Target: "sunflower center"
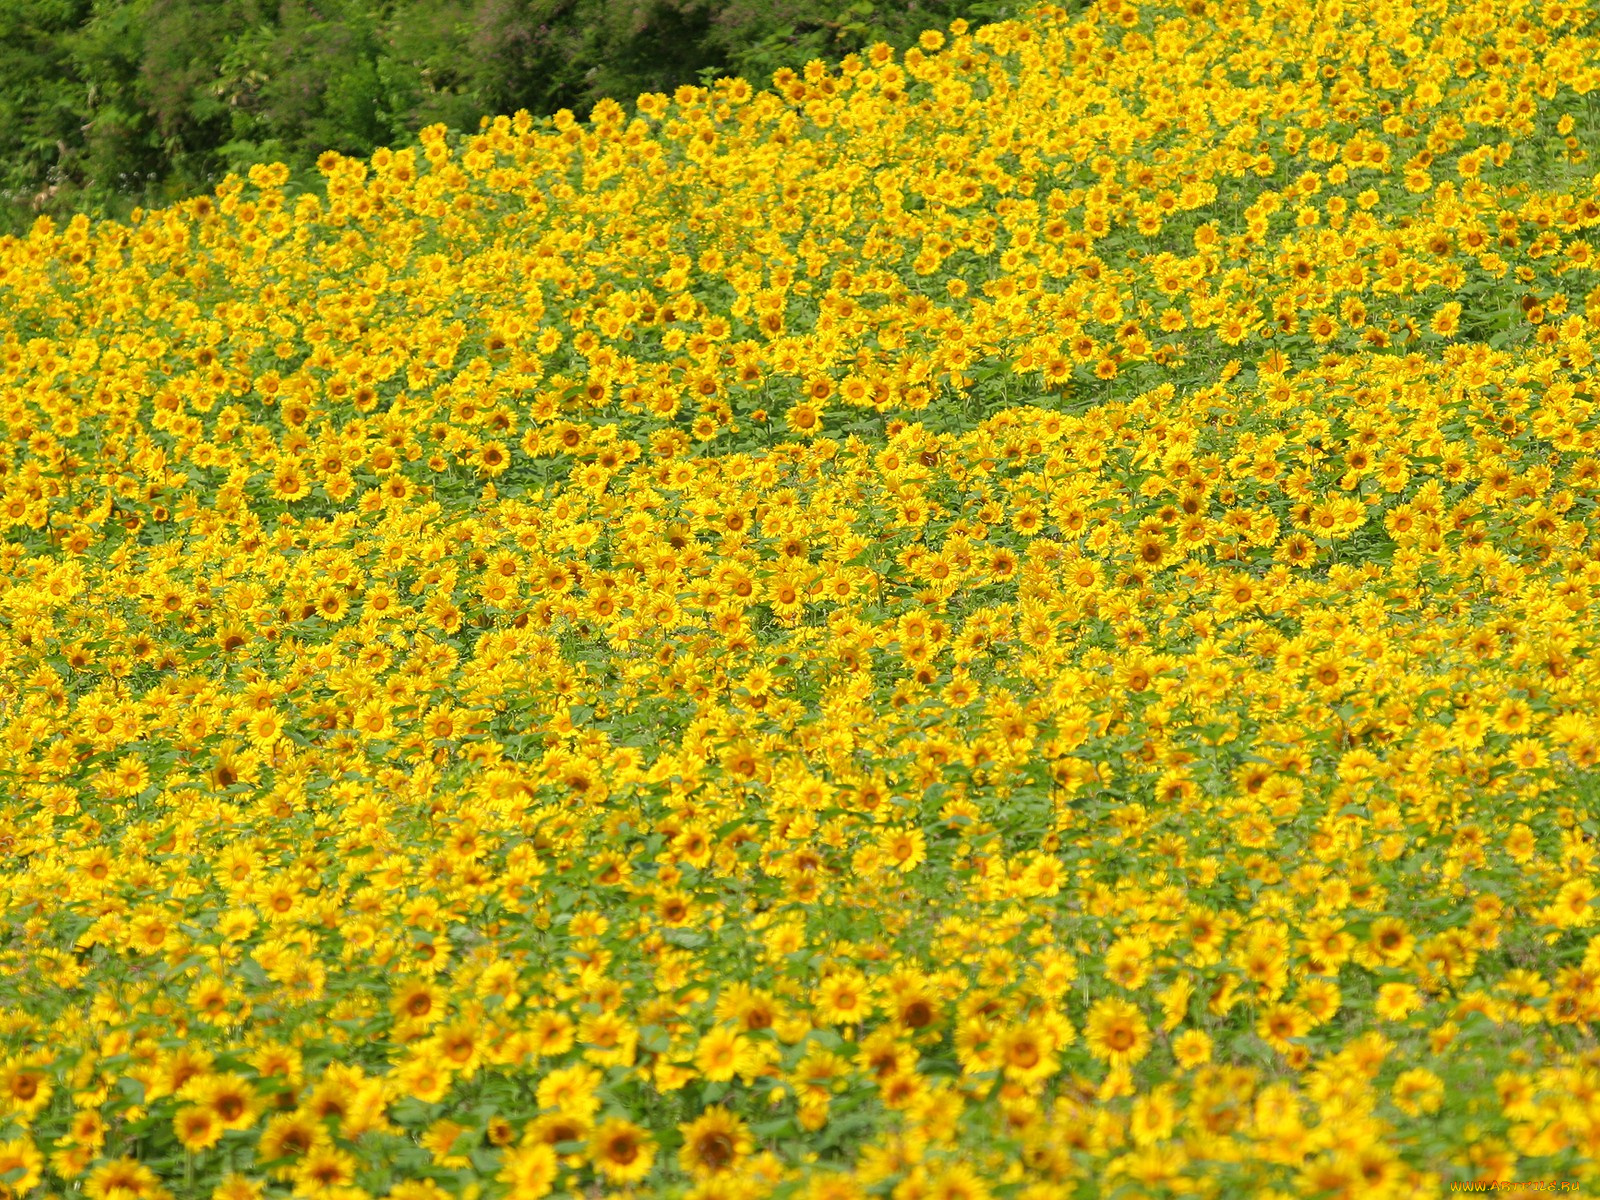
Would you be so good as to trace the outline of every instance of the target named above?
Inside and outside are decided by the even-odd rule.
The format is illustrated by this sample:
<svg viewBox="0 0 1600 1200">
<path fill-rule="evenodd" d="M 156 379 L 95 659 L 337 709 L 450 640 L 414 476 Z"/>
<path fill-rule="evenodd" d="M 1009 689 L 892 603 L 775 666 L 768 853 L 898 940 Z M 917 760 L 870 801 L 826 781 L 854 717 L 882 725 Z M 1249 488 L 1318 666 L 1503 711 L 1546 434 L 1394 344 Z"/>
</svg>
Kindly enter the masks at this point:
<svg viewBox="0 0 1600 1200">
<path fill-rule="evenodd" d="M 728 1165 L 734 1157 L 734 1146 L 727 1134 L 719 1131 L 708 1135 L 701 1140 L 698 1147 L 698 1156 L 707 1167 L 718 1168 Z"/>
</svg>

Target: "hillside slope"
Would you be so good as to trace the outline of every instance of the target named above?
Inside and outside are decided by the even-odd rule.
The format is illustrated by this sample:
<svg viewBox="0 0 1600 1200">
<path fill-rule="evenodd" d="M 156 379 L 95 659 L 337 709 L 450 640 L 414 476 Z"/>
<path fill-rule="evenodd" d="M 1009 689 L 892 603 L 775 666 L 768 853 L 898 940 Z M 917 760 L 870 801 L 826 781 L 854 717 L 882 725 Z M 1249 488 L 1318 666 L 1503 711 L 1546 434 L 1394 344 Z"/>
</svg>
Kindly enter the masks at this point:
<svg viewBox="0 0 1600 1200">
<path fill-rule="evenodd" d="M 17 1195 L 403 1197 L 689 1192 L 698 1197 L 1440 1195 L 1460 1180 L 1596 1179 L 1600 940 L 1593 940 L 1600 661 L 1595 248 L 1596 41 L 1587 11 L 1562 4 L 1107 4 L 922 38 L 922 50 L 779 77 L 768 92 L 737 80 L 597 109 L 592 122 L 500 117 L 477 137 L 428 130 L 421 151 L 325 158 L 329 200 L 284 199 L 274 165 L 170 209 L 0 241 L 3 554 L 0 1184 Z"/>
</svg>

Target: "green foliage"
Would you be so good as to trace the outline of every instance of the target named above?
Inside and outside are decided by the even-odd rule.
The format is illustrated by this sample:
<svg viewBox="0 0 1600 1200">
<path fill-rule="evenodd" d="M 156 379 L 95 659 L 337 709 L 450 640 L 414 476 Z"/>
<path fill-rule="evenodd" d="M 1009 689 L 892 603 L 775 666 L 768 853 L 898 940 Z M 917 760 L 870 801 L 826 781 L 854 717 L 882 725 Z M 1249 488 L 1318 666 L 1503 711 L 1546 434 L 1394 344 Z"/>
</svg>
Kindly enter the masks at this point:
<svg viewBox="0 0 1600 1200">
<path fill-rule="evenodd" d="M 565 107 L 583 116 L 605 96 L 623 100 L 717 75 L 740 75 L 764 86 L 775 71 L 816 59 L 835 60 L 881 41 L 903 50 L 926 28 L 1012 16 L 1020 6 L 991 0 L 854 0 L 582 0 L 48 0 L 0 0 L 0 232 L 21 231 L 39 214 L 118 214 L 208 188 L 227 173 L 261 161 L 285 161 L 304 188 L 316 185 L 315 158 L 326 148 L 364 156 L 380 145 L 406 143 L 427 124 L 473 127 L 482 115 L 525 109 L 541 116 Z"/>
<path fill-rule="evenodd" d="M 72 0 L 8 0 L 0 6 L 0 153 L 0 191 L 19 198 L 30 188 L 50 187 L 53 169 L 71 153 L 68 143 L 78 138 L 79 88 L 69 77 L 68 37 L 86 20 L 90 5 Z"/>
</svg>

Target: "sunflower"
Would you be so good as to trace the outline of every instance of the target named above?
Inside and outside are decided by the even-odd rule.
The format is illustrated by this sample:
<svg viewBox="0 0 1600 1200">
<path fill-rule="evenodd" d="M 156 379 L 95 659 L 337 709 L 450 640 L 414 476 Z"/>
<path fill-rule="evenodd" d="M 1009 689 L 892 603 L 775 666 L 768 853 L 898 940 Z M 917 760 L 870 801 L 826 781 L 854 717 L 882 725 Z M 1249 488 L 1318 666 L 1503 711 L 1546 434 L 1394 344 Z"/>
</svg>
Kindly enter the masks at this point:
<svg viewBox="0 0 1600 1200">
<path fill-rule="evenodd" d="M 0 1142 L 0 1179 L 6 1179 L 2 1187 L 11 1195 L 23 1195 L 40 1182 L 44 1163 L 44 1156 L 27 1137 Z"/>
<path fill-rule="evenodd" d="M 737 1074 L 748 1074 L 758 1060 L 753 1055 L 754 1048 L 750 1041 L 733 1026 L 721 1025 L 712 1029 L 700 1039 L 694 1055 L 694 1065 L 707 1080 L 714 1082 L 727 1082 Z"/>
<path fill-rule="evenodd" d="M 878 839 L 878 848 L 900 873 L 904 874 L 913 870 L 926 859 L 926 837 L 919 828 L 889 827 L 881 832 Z"/>
<path fill-rule="evenodd" d="M 940 1020 L 941 1012 L 937 997 L 931 988 L 917 983 L 900 992 L 896 998 L 894 1011 L 896 1019 L 905 1028 L 914 1032 L 919 1032 L 935 1024 Z"/>
<path fill-rule="evenodd" d="M 868 1194 L 852 1173 L 819 1172 L 812 1175 L 804 1190 L 798 1194 L 805 1200 L 865 1200 Z"/>
<path fill-rule="evenodd" d="M 1125 1067 L 1144 1059 L 1150 1044 L 1149 1027 L 1142 1012 L 1132 1002 L 1109 996 L 1096 1001 L 1089 1012 L 1085 1028 L 1085 1040 L 1091 1053 L 1116 1067 Z"/>
<path fill-rule="evenodd" d="M 467 1127 L 447 1119 L 441 1119 L 428 1128 L 418 1139 L 419 1144 L 431 1154 L 435 1165 L 447 1168 L 471 1168 L 471 1159 L 456 1150 L 470 1150 L 475 1139 L 471 1137 L 463 1138 L 469 1131 Z"/>
<path fill-rule="evenodd" d="M 990 1200 L 992 1193 L 981 1177 L 970 1164 L 952 1163 L 941 1168 L 927 1179 L 922 1195 L 929 1200 Z"/>
<path fill-rule="evenodd" d="M 753 1137 L 741 1118 L 720 1108 L 706 1109 L 694 1122 L 679 1126 L 684 1140 L 677 1158 L 684 1170 L 697 1177 L 734 1170 L 749 1156 L 754 1147 Z"/>
<path fill-rule="evenodd" d="M 541 1142 L 533 1142 L 505 1151 L 502 1169 L 496 1178 L 509 1185 L 506 1195 L 507 1200 L 538 1200 L 550 1192 L 560 1169 L 556 1153 L 550 1146 Z"/>
<path fill-rule="evenodd" d="M 1054 1038 L 1045 1030 L 1032 1024 L 1015 1024 L 1003 1029 L 994 1041 L 995 1056 L 1007 1079 L 1027 1087 L 1035 1086 L 1054 1074 L 1059 1069 L 1059 1062 L 1054 1056 Z"/>
<path fill-rule="evenodd" d="M 1280 1002 L 1268 1006 L 1259 1016 L 1256 1028 L 1260 1037 L 1280 1053 L 1288 1053 L 1294 1040 L 1305 1036 L 1314 1023 L 1309 1013 L 1296 1004 Z"/>
<path fill-rule="evenodd" d="M 312 1200 L 337 1200 L 347 1194 L 347 1190 L 355 1181 L 358 1164 L 353 1154 L 334 1146 L 323 1145 L 308 1152 L 294 1170 L 293 1176 L 296 1194 Z"/>
<path fill-rule="evenodd" d="M 1141 935 L 1121 936 L 1110 946 L 1104 957 L 1104 969 L 1106 978 L 1130 990 L 1142 988 L 1149 977 L 1151 948 L 1149 941 Z"/>
<path fill-rule="evenodd" d="M 1373 922 L 1369 934 L 1364 957 L 1388 967 L 1399 967 L 1412 957 L 1415 942 L 1402 920 L 1395 917 L 1381 917 Z"/>
<path fill-rule="evenodd" d="M 1402 1020 L 1411 1013 L 1423 1007 L 1424 999 L 1416 987 L 1405 983 L 1386 983 L 1381 985 L 1374 1003 L 1374 1010 L 1381 1019 L 1393 1021 Z"/>
<path fill-rule="evenodd" d="M 256 1145 L 256 1160 L 264 1164 L 278 1164 L 277 1170 L 285 1177 L 293 1173 L 293 1162 L 327 1141 L 327 1135 L 321 1123 L 308 1113 L 295 1112 L 280 1114 L 269 1119 Z"/>
<path fill-rule="evenodd" d="M 747 1033 L 771 1028 L 780 1013 L 776 999 L 770 993 L 741 982 L 735 982 L 722 990 L 717 999 L 714 1015 L 720 1020 L 734 1020 Z"/>
<path fill-rule="evenodd" d="M 265 1191 L 265 1186 L 263 1182 L 235 1172 L 225 1174 L 212 1193 L 211 1200 L 260 1200 Z M 433 1200 L 433 1198 L 418 1197 L 414 1200 Z"/>
<path fill-rule="evenodd" d="M 386 1194 L 386 1200 L 451 1200 L 451 1195 L 432 1180 L 406 1180 L 395 1183 Z M 214 1195 L 213 1200 L 218 1200 Z"/>
<path fill-rule="evenodd" d="M 1278 546 L 1274 556 L 1275 560 L 1299 568 L 1311 567 L 1317 557 L 1317 550 L 1315 542 L 1305 534 L 1295 533 L 1284 539 Z"/>
<path fill-rule="evenodd" d="M 524 1130 L 524 1143 L 539 1142 L 555 1148 L 585 1142 L 592 1132 L 591 1123 L 584 1117 L 561 1112 L 543 1114 L 530 1123 Z"/>
<path fill-rule="evenodd" d="M 617 1012 L 602 1012 L 582 1017 L 577 1030 L 577 1040 L 586 1046 L 584 1057 L 593 1063 L 604 1066 L 616 1065 L 631 1066 L 635 1060 L 638 1037 L 638 1031 L 634 1024 Z"/>
<path fill-rule="evenodd" d="M 221 1122 L 210 1109 L 200 1106 L 190 1106 L 179 1110 L 173 1118 L 174 1131 L 179 1141 L 187 1151 L 193 1153 L 206 1149 L 220 1141 L 224 1130 Z"/>
<path fill-rule="evenodd" d="M 1442 1107 L 1446 1094 L 1446 1088 L 1439 1076 L 1424 1068 L 1413 1068 L 1402 1072 L 1396 1079 L 1391 1092 L 1395 1105 L 1403 1112 L 1412 1117 L 1436 1113 Z"/>
<path fill-rule="evenodd" d="M 1179 1034 L 1172 1040 L 1172 1049 L 1174 1057 L 1180 1067 L 1187 1070 L 1195 1069 L 1211 1061 L 1213 1047 L 1212 1038 L 1202 1031 L 1190 1029 Z"/>
<path fill-rule="evenodd" d="M 545 1057 L 556 1057 L 567 1052 L 573 1043 L 575 1035 L 575 1025 L 564 1013 L 548 1010 L 537 1012 L 529 1021 L 527 1035 L 534 1054 Z"/>
<path fill-rule="evenodd" d="M 831 974 L 813 991 L 813 1005 L 818 1018 L 828 1024 L 838 1025 L 858 1023 L 870 1014 L 871 1007 L 867 997 L 868 982 L 864 975 L 852 967 Z"/>
<path fill-rule="evenodd" d="M 600 1102 L 595 1093 L 603 1080 L 600 1072 L 588 1066 L 576 1065 L 551 1071 L 539 1084 L 535 1095 L 540 1108 L 558 1110 L 562 1113 L 588 1119 L 598 1110 Z"/>
<path fill-rule="evenodd" d="M 405 1088 L 405 1094 L 426 1103 L 438 1103 L 449 1093 L 453 1080 L 448 1068 L 427 1054 L 407 1062 L 394 1073 L 396 1085 Z"/>
<path fill-rule="evenodd" d="M 1330 1019 L 1339 1009 L 1341 1002 L 1340 989 L 1331 979 L 1314 979 L 1300 984 L 1298 997 L 1300 1005 L 1314 1024 L 1321 1024 Z"/>
<path fill-rule="evenodd" d="M 814 435 L 821 430 L 821 416 L 817 407 L 811 403 L 801 402 L 790 408 L 785 417 L 787 425 L 793 432 L 809 437 Z"/>
<path fill-rule="evenodd" d="M 262 1108 L 254 1088 L 243 1078 L 233 1073 L 201 1076 L 184 1089 L 186 1097 L 198 1102 L 214 1115 L 224 1130 L 239 1130 L 250 1128 Z"/>
<path fill-rule="evenodd" d="M 0 1075 L 0 1094 L 11 1111 L 30 1117 L 37 1113 L 49 1102 L 54 1090 L 53 1084 L 48 1075 L 37 1067 L 14 1061 Z"/>
<path fill-rule="evenodd" d="M 390 1009 L 397 1017 L 429 1026 L 444 1015 L 446 993 L 439 986 L 426 979 L 414 979 L 403 983 L 392 993 Z"/>
<path fill-rule="evenodd" d="M 451 1071 L 469 1075 L 476 1070 L 482 1056 L 483 1046 L 478 1036 L 478 1026 L 472 1021 L 458 1021 L 441 1030 L 432 1039 L 437 1053 Z"/>
<path fill-rule="evenodd" d="M 83 1189 L 89 1200 L 118 1200 L 127 1195 L 142 1197 L 159 1194 L 159 1179 L 148 1166 L 133 1159 L 120 1158 L 95 1168 L 84 1182 Z"/>
<path fill-rule="evenodd" d="M 648 1174 L 654 1162 L 653 1143 L 647 1131 L 627 1119 L 613 1118 L 600 1125 L 590 1137 L 588 1148 L 589 1157 L 594 1169 L 611 1182 L 622 1184 L 638 1182 Z"/>
</svg>

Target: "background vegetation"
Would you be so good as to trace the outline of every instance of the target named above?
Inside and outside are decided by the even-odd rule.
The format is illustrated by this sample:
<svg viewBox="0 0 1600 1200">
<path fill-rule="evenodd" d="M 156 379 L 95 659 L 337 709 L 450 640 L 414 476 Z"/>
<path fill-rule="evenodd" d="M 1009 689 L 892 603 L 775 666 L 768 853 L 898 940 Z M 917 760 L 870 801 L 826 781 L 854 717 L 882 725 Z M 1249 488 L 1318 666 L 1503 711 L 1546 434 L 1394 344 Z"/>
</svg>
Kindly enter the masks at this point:
<svg viewBox="0 0 1600 1200">
<path fill-rule="evenodd" d="M 856 0 L 553 0 L 9 0 L 0 0 L 0 233 L 23 230 L 39 215 L 88 211 L 113 215 L 191 194 L 254 162 L 284 161 L 303 187 L 317 179 L 313 161 L 325 148 L 362 156 L 381 145 L 407 144 L 428 123 L 474 128 L 483 114 L 526 110 L 539 116 L 567 107 L 582 117 L 604 96 L 630 103 L 641 92 L 666 91 L 704 75 L 739 75 L 765 85 L 774 70 L 820 58 L 831 61 L 882 40 L 902 49 L 922 30 L 961 17 L 998 20 L 1019 6 L 991 0 Z"/>
</svg>

